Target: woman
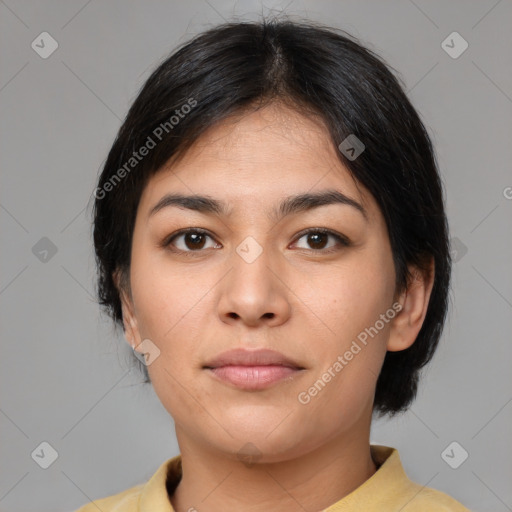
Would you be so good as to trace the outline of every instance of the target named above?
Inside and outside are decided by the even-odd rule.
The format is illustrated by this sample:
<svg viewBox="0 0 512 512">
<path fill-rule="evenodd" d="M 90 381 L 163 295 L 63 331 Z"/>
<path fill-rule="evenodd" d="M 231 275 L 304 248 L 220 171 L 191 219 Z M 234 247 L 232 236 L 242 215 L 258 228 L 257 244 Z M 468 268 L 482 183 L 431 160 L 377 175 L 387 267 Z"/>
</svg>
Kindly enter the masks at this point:
<svg viewBox="0 0 512 512">
<path fill-rule="evenodd" d="M 133 104 L 109 154 L 95 192 L 94 240 L 99 273 L 98 290 L 101 303 L 123 330 L 161 402 L 174 419 L 180 454 L 164 462 L 148 482 L 82 507 L 79 512 L 101 511 L 357 511 L 464 511 L 469 510 L 448 495 L 412 482 L 403 471 L 397 449 L 369 444 L 372 414 L 391 415 L 406 410 L 416 395 L 419 371 L 432 357 L 442 332 L 447 309 L 451 264 L 441 182 L 429 136 L 401 86 L 382 60 L 341 31 L 311 23 L 267 22 L 223 24 L 196 37 L 175 52 L 153 72 Z"/>
</svg>

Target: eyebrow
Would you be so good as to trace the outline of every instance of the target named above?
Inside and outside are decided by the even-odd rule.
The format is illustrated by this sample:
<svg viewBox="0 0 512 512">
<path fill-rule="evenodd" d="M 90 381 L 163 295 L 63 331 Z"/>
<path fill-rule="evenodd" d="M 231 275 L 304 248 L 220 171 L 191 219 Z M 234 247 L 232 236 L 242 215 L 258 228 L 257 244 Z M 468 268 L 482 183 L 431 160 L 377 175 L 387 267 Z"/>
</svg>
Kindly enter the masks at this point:
<svg viewBox="0 0 512 512">
<path fill-rule="evenodd" d="M 305 193 L 287 197 L 281 202 L 279 206 L 270 213 L 269 218 L 273 221 L 278 221 L 286 216 L 306 211 L 326 205 L 336 204 L 347 205 L 353 207 L 361 214 L 368 223 L 368 216 L 367 212 L 361 204 L 337 190 L 330 189 L 312 193 Z M 229 216 L 231 212 L 225 202 L 207 196 L 195 195 L 186 195 L 171 193 L 162 197 L 149 212 L 148 217 L 151 217 L 159 211 L 167 207 L 174 207 L 183 208 L 207 214 L 211 214 L 219 216 Z"/>
</svg>

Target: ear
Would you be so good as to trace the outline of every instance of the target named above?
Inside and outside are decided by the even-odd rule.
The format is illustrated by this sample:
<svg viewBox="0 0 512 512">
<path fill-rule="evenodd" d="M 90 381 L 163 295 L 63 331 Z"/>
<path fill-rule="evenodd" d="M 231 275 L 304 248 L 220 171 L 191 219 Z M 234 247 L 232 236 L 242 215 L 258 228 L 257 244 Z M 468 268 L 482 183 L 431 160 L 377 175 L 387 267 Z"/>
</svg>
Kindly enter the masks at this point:
<svg viewBox="0 0 512 512">
<path fill-rule="evenodd" d="M 402 306 L 402 308 L 391 322 L 390 335 L 387 344 L 387 351 L 400 351 L 408 348 L 414 343 L 421 328 L 427 312 L 430 297 L 434 281 L 435 271 L 434 258 L 432 257 L 427 271 L 423 271 L 415 266 L 409 266 L 409 269 L 413 276 L 409 283 L 407 288 L 402 294 L 398 300 Z"/>
<path fill-rule="evenodd" d="M 134 310 L 133 302 L 129 288 L 126 283 L 122 282 L 120 270 L 116 270 L 113 275 L 113 278 L 120 297 L 122 309 L 123 323 L 125 338 L 134 350 L 141 343 L 141 339 L 138 327 L 137 320 Z"/>
</svg>

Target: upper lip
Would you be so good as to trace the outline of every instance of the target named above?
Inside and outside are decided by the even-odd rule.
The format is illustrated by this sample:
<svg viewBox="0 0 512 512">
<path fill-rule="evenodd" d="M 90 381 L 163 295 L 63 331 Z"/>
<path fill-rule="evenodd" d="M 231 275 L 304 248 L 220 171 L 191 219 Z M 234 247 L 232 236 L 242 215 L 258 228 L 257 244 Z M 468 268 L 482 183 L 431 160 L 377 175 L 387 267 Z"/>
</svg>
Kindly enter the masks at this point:
<svg viewBox="0 0 512 512">
<path fill-rule="evenodd" d="M 300 369 L 304 369 L 300 364 L 278 352 L 270 349 L 247 350 L 239 348 L 226 351 L 220 354 L 206 363 L 202 368 L 214 368 L 231 365 L 250 366 L 254 366 L 277 365 Z"/>
</svg>

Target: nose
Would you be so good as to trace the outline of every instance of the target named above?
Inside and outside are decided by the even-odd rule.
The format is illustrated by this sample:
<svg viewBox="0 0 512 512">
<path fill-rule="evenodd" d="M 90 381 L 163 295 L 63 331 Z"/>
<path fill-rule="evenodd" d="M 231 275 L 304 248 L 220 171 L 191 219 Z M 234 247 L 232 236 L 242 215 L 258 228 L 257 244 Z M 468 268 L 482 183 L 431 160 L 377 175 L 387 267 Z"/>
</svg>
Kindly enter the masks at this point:
<svg viewBox="0 0 512 512">
<path fill-rule="evenodd" d="M 269 250 L 263 250 L 254 260 L 245 256 L 243 252 L 234 252 L 230 260 L 231 270 L 224 281 L 218 306 L 219 314 L 223 322 L 233 324 L 241 323 L 249 327 L 256 327 L 261 325 L 276 326 L 286 322 L 290 315 L 289 290 L 285 282 L 284 274 L 276 259 Z"/>
</svg>

